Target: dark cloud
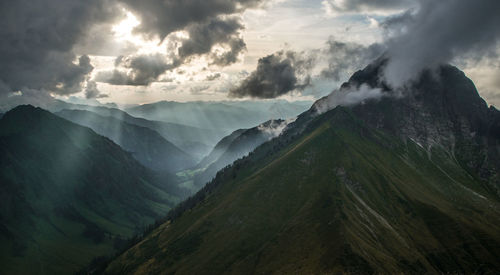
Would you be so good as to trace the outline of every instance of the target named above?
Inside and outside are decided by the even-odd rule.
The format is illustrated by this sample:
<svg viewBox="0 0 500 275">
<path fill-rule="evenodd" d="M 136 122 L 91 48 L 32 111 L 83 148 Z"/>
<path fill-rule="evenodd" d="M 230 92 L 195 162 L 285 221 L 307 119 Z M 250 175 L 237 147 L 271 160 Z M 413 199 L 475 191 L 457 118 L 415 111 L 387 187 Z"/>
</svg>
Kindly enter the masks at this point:
<svg viewBox="0 0 500 275">
<path fill-rule="evenodd" d="M 193 24 L 202 24 L 220 16 L 240 13 L 248 8 L 256 7 L 262 4 L 266 0 L 189 0 L 185 1 L 179 0 L 145 0 L 141 1 L 131 0 L 119 0 L 131 9 L 140 19 L 141 23 L 135 31 L 152 36 L 157 36 L 161 39 L 163 39 L 172 32 L 183 30 Z"/>
<path fill-rule="evenodd" d="M 97 83 L 94 81 L 88 81 L 85 88 L 84 92 L 87 99 L 96 98 L 104 98 L 109 96 L 105 94 L 103 94 L 99 91 L 97 87 Z"/>
<path fill-rule="evenodd" d="M 103 82 L 115 85 L 124 85 L 145 86 L 156 80 L 163 73 L 168 70 L 178 67 L 179 63 L 178 61 L 168 62 L 162 54 L 152 54 L 150 55 L 142 55 L 126 57 L 118 57 L 115 61 L 115 66 L 119 66 L 124 67 L 127 71 L 115 69 L 110 71 L 99 72 L 96 76 L 95 80 L 99 82 Z"/>
<path fill-rule="evenodd" d="M 219 55 L 215 54 L 210 55 L 212 59 L 212 64 L 214 64 L 222 67 L 223 66 L 227 66 L 234 63 L 238 61 L 238 57 L 240 53 L 246 50 L 246 45 L 242 38 L 233 37 L 226 43 L 229 48 L 229 50 Z"/>
<path fill-rule="evenodd" d="M 239 31 L 244 28 L 241 22 L 236 18 L 227 18 L 225 19 L 215 18 L 201 24 L 195 24 L 188 27 L 187 31 L 189 35 L 189 39 L 184 40 L 178 51 L 180 58 L 184 59 L 194 55 L 199 55 L 209 53 L 214 45 L 224 45 L 231 46 L 230 53 L 231 56 L 236 56 L 245 48 L 245 44 L 239 36 Z M 232 63 L 237 59 L 235 58 L 228 61 L 222 62 L 224 65 Z"/>
<path fill-rule="evenodd" d="M 417 0 L 323 0 L 323 6 L 330 12 L 367 12 L 371 13 L 398 10 L 405 9 L 414 5 Z"/>
<path fill-rule="evenodd" d="M 259 59 L 257 69 L 253 72 L 237 87 L 230 91 L 229 96 L 234 97 L 273 98 L 283 95 L 295 90 L 302 90 L 310 84 L 310 78 L 308 74 L 314 63 L 314 59 L 303 53 L 297 53 L 290 51 L 281 51 L 276 53 Z"/>
<path fill-rule="evenodd" d="M 246 47 L 245 43 L 240 37 L 240 32 L 244 27 L 238 18 L 234 17 L 228 17 L 223 19 L 219 18 L 214 18 L 202 23 L 193 23 L 185 28 L 190 38 L 182 39 L 175 41 L 181 44 L 176 54 L 171 52 L 168 57 L 162 54 L 146 55 L 119 56 L 115 62 L 115 69 L 108 72 L 99 73 L 97 80 L 101 82 L 105 82 L 116 85 L 148 85 L 158 79 L 158 77 L 167 71 L 172 70 L 190 61 L 192 57 L 204 55 L 209 55 L 213 64 L 220 66 L 226 66 L 236 62 L 239 55 Z M 212 51 L 215 45 L 226 47 L 228 49 L 222 53 L 217 53 Z M 117 69 L 121 66 L 128 70 L 127 72 Z M 166 59 L 173 60 L 167 63 Z"/>
<path fill-rule="evenodd" d="M 342 42 L 338 41 L 331 37 L 327 42 L 327 47 L 322 51 L 328 63 L 328 68 L 321 71 L 321 76 L 327 78 L 332 79 L 339 82 L 344 75 L 349 75 L 370 63 L 372 61 L 381 56 L 385 49 L 384 45 L 380 44 L 372 44 L 368 46 L 364 46 L 356 43 Z"/>
<path fill-rule="evenodd" d="M 385 70 L 385 78 L 390 85 L 398 87 L 417 77 L 422 70 L 428 68 L 432 69 L 440 65 L 461 58 L 480 58 L 486 55 L 496 56 L 500 38 L 500 18 L 499 14 L 500 8 L 500 0 L 479 0 L 475 1 L 459 0 L 443 0 L 439 1 L 427 0 L 420 0 L 418 8 L 399 17 L 394 18 L 385 26 L 389 33 L 387 41 L 389 61 Z"/>
<path fill-rule="evenodd" d="M 206 77 L 206 81 L 212 81 L 220 78 L 221 76 L 221 74 L 220 73 L 216 73 L 214 74 L 209 75 Z"/>
<path fill-rule="evenodd" d="M 207 85 L 203 85 L 205 86 L 194 86 L 190 88 L 190 93 L 194 95 L 202 95 L 204 91 L 208 90 L 211 87 Z"/>
<path fill-rule="evenodd" d="M 134 45 L 113 43 L 111 27 L 118 17 L 123 15 L 123 10 L 118 6 L 123 5 L 140 18 L 141 24 L 134 30 L 147 36 L 163 39 L 174 31 L 185 30 L 190 34 L 190 38 L 180 41 L 182 50 L 173 61 L 163 62 L 149 56 L 129 56 L 123 70 L 118 69 L 107 73 L 108 84 L 146 85 L 152 82 L 165 71 L 176 67 L 193 55 L 209 55 L 215 65 L 227 65 L 235 62 L 239 53 L 245 49 L 245 44 L 239 35 L 244 26 L 231 16 L 242 13 L 245 9 L 260 6 L 265 0 L 191 0 L 187 1 L 173 0 L 146 0 L 142 1 L 128 0 L 37 0 L 0 1 L 0 63 L 0 90 L 4 93 L 24 89 L 30 89 L 66 95 L 82 91 L 82 83 L 88 80 L 88 75 L 93 69 L 86 56 L 79 59 L 78 55 L 83 54 L 113 55 L 118 54 L 129 54 L 135 50 Z M 226 52 L 216 54 L 210 51 L 216 43 L 227 48 Z"/>
<path fill-rule="evenodd" d="M 28 89 L 44 90 L 60 94 L 69 94 L 81 91 L 81 84 L 86 78 L 88 73 L 93 69 L 87 56 L 78 57 L 71 51 L 75 44 L 90 25 L 108 20 L 113 17 L 109 2 L 105 0 L 91 0 L 87 1 L 73 0 L 41 0 L 37 1 L 19 0 L 17 1 L 0 1 L 0 8 L 0 48 L 0 80 L 7 88 L 2 89 L 8 91 Z"/>
</svg>

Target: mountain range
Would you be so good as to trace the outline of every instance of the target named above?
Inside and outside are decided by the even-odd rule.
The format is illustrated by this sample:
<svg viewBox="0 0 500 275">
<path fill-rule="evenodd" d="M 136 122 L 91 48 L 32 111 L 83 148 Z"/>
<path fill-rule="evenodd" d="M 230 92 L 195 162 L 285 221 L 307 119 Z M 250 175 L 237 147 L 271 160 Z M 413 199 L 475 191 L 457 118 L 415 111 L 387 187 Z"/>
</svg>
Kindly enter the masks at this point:
<svg viewBox="0 0 500 275">
<path fill-rule="evenodd" d="M 156 228 L 137 244 L 112 261 L 104 271 L 109 274 L 137 273 L 176 274 L 335 273 L 369 274 L 374 273 L 407 273 L 496 274 L 500 268 L 500 195 L 499 190 L 500 112 L 480 98 L 471 80 L 455 67 L 443 66 L 434 72 L 426 71 L 413 84 L 402 91 L 393 89 L 382 81 L 381 73 L 386 61 L 380 60 L 353 75 L 337 92 L 318 101 L 286 128 L 280 136 L 264 143 L 247 156 L 222 169 L 203 189 L 170 212 L 165 223 Z M 336 106 L 334 94 L 364 86 L 380 91 L 381 96 L 363 100 L 356 105 Z"/>
<path fill-rule="evenodd" d="M 161 121 L 150 120 L 134 117 L 119 109 L 114 108 L 90 106 L 78 105 L 70 105 L 68 109 L 75 110 L 86 110 L 107 117 L 112 117 L 123 121 L 130 124 L 148 128 L 157 132 L 164 138 L 192 156 L 197 160 L 199 160 L 207 154 L 212 148 L 226 133 L 225 131 L 220 132 L 216 130 L 199 128 L 180 124 Z"/>
<path fill-rule="evenodd" d="M 287 119 L 296 116 L 308 108 L 311 103 L 307 102 L 289 102 L 285 101 L 255 102 L 248 101 L 236 102 L 188 102 L 184 103 L 167 101 L 156 102 L 156 103 L 140 105 L 125 109 L 126 112 L 134 116 L 152 120 L 156 120 L 193 126 L 205 129 L 215 129 L 221 132 L 225 131 L 225 136 L 237 129 L 254 127 L 265 121 L 272 119 Z"/>
<path fill-rule="evenodd" d="M 196 164 L 195 159 L 167 140 L 155 131 L 148 128 L 131 124 L 111 116 L 105 117 L 89 111 L 79 110 L 63 110 L 54 114 L 83 126 L 91 128 L 97 133 L 109 138 L 124 149 L 128 151 L 143 165 L 154 170 L 161 171 L 175 172 L 183 169 L 190 168 Z"/>
<path fill-rule="evenodd" d="M 70 122 L 42 109 L 24 105 L 10 110 L 0 120 L 0 243 L 0 265 L 4 274 L 61 274 L 74 273 L 86 265 L 96 256 L 113 255 L 132 235 L 140 232 L 188 195 L 184 189 L 179 188 L 177 178 L 167 173 L 156 173 L 140 164 L 134 157 L 107 138 L 100 136 L 90 129 Z"/>
</svg>

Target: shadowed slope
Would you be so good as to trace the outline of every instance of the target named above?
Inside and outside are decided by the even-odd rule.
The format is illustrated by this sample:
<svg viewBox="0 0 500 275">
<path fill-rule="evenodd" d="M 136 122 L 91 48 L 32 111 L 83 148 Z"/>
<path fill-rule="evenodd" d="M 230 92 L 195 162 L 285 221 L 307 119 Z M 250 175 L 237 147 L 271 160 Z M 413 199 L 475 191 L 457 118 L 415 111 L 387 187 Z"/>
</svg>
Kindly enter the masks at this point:
<svg viewBox="0 0 500 275">
<path fill-rule="evenodd" d="M 26 273 L 49 274 L 75 272 L 96 256 L 111 254 L 125 239 L 163 215 L 185 195 L 178 189 L 175 177 L 167 175 L 157 175 L 139 164 L 132 156 L 110 140 L 98 135 L 90 129 L 77 125 L 41 109 L 30 106 L 20 106 L 5 114 L 0 121 L 0 238 L 2 245 L 0 251 L 0 267 L 7 274 Z"/>
</svg>

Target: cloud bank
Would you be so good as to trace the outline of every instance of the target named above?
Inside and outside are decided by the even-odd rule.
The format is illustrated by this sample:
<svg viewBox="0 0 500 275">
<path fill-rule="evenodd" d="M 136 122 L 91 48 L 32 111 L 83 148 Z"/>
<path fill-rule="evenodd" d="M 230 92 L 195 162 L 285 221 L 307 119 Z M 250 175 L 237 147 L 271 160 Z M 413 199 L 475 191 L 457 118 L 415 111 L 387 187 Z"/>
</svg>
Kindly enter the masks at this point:
<svg viewBox="0 0 500 275">
<path fill-rule="evenodd" d="M 0 48 L 0 81 L 3 85 L 2 94 L 23 89 L 34 89 L 48 91 L 63 95 L 81 91 L 81 85 L 86 79 L 88 74 L 93 68 L 90 64 L 88 56 L 77 57 L 72 51 L 73 47 L 83 33 L 94 23 L 106 21 L 113 17 L 113 13 L 109 8 L 109 1 L 103 0 L 91 0 L 87 1 L 71 0 L 42 0 L 36 1 L 21 0 L 17 1 L 0 1 L 0 8 Z"/>
<path fill-rule="evenodd" d="M 413 80 L 425 69 L 433 69 L 442 64 L 446 64 L 458 58 L 466 58 L 479 59 L 485 56 L 496 56 L 500 38 L 500 17 L 497 13 L 500 9 L 500 1 L 494 0 L 479 0 L 475 1 L 459 0 L 442 0 L 438 1 L 426 0 L 418 0 L 419 5 L 418 9 L 404 13 L 389 20 L 384 24 L 388 34 L 386 42 L 388 48 L 387 55 L 389 61 L 385 70 L 385 80 L 393 87 L 402 87 L 409 81 Z"/>
</svg>

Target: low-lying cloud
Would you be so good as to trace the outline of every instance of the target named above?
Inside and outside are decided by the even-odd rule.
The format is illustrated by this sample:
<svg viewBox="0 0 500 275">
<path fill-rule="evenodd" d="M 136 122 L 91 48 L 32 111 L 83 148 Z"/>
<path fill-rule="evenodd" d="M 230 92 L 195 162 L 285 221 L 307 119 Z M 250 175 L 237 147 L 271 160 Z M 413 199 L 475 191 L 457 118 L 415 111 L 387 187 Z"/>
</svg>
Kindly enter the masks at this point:
<svg viewBox="0 0 500 275">
<path fill-rule="evenodd" d="M 358 87 L 341 88 L 332 92 L 332 93 L 316 102 L 313 107 L 319 115 L 338 106 L 351 106 L 361 104 L 365 101 L 370 100 L 376 100 L 381 98 L 385 95 L 380 88 L 373 88 L 366 84 L 363 84 Z"/>
</svg>

